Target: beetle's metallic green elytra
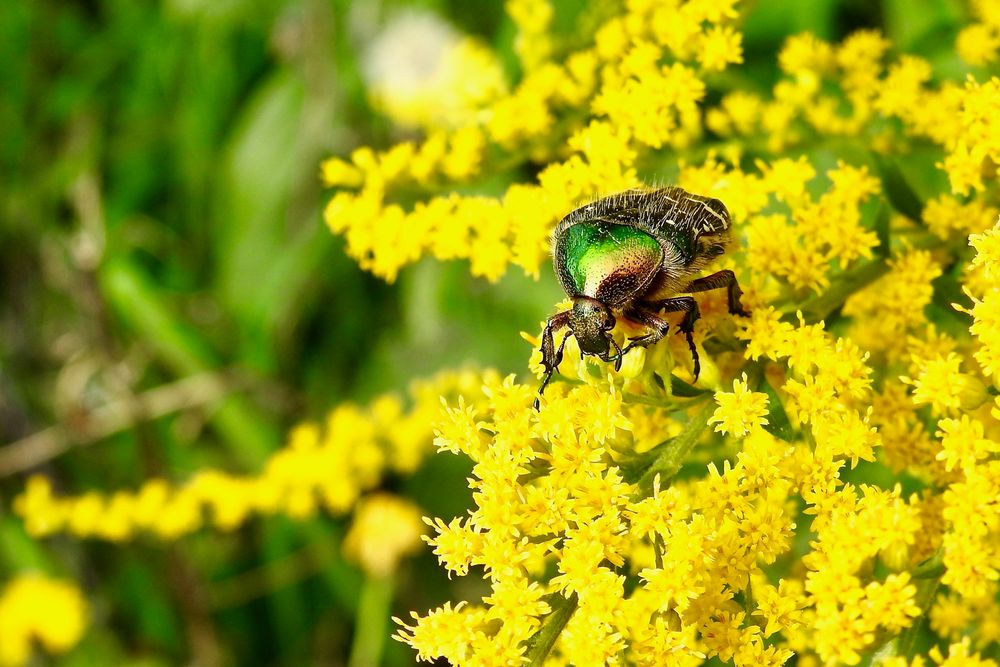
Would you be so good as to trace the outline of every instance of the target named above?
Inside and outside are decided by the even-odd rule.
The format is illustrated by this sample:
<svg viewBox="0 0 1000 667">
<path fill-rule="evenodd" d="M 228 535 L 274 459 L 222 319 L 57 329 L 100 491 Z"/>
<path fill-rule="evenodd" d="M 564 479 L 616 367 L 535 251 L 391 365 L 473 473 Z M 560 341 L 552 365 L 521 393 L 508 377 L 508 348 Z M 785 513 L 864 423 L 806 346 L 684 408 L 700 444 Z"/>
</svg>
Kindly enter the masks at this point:
<svg viewBox="0 0 1000 667">
<path fill-rule="evenodd" d="M 730 215 L 721 200 L 692 194 L 676 186 L 646 190 L 631 190 L 594 201 L 573 211 L 560 221 L 553 234 L 552 252 L 555 271 L 563 290 L 573 301 L 573 309 L 551 316 L 543 332 L 541 348 L 545 376 L 539 391 L 540 396 L 561 361 L 566 338 L 576 336 L 582 353 L 620 364 L 623 355 L 633 348 L 653 345 L 668 333 L 668 322 L 659 315 L 663 312 L 684 311 L 679 330 L 685 334 L 693 357 L 695 380 L 701 368 L 692 333 L 700 313 L 695 298 L 685 294 L 721 288 L 728 289 L 728 304 L 731 314 L 746 315 L 739 300 L 742 293 L 732 271 L 724 270 L 696 280 L 692 277 L 725 251 L 730 239 Z M 623 351 L 610 335 L 619 316 L 647 328 L 647 334 L 631 339 Z M 557 349 L 554 344 L 553 333 L 567 326 L 569 330 Z"/>
</svg>

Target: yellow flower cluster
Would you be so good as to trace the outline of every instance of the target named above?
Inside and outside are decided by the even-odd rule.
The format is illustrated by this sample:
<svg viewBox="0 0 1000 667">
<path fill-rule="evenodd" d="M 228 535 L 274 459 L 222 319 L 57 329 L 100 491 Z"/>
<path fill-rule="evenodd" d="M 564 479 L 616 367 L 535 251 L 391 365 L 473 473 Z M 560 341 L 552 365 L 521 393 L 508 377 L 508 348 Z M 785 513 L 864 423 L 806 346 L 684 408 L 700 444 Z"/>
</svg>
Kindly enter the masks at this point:
<svg viewBox="0 0 1000 667">
<path fill-rule="evenodd" d="M 385 394 L 364 409 L 346 403 L 332 410 L 323 424 L 304 424 L 291 431 L 287 445 L 273 454 L 258 475 L 238 475 L 210 469 L 197 472 L 190 480 L 175 486 L 160 478 L 146 481 L 139 490 L 108 493 L 93 491 L 77 496 L 56 496 L 49 480 L 39 475 L 30 479 L 23 494 L 15 500 L 14 509 L 24 520 L 27 531 L 38 538 L 65 531 L 79 537 L 121 542 L 145 532 L 162 539 L 175 539 L 207 526 L 224 531 L 235 529 L 254 516 L 279 514 L 304 519 L 322 509 L 338 516 L 350 512 L 363 493 L 378 486 L 386 470 L 410 475 L 430 450 L 433 420 L 440 408 L 441 397 L 460 395 L 475 403 L 484 400 L 481 385 L 498 380 L 493 372 L 444 372 L 428 380 L 413 383 L 408 410 L 399 396 Z M 369 569 L 381 570 L 380 557 L 388 563 L 409 550 L 408 544 L 418 538 L 397 534 L 398 544 L 383 546 L 385 553 L 374 555 L 370 533 L 379 531 L 378 520 L 385 519 L 393 531 L 407 524 L 404 516 L 417 510 L 403 509 L 381 498 L 364 503 L 349 550 Z M 410 531 L 419 531 L 419 521 L 410 521 Z"/>
<path fill-rule="evenodd" d="M 905 249 L 887 262 L 888 272 L 865 289 L 859 290 L 847 299 L 843 311 L 857 323 L 852 332 L 853 338 L 870 351 L 884 354 L 888 360 L 899 361 L 908 354 L 909 344 L 908 337 L 924 332 L 926 328 L 924 310 L 931 302 L 933 295 L 932 281 L 942 275 L 942 268 L 929 251 L 923 250 Z"/>
<path fill-rule="evenodd" d="M 530 71 L 542 64 L 550 57 L 552 46 L 549 30 L 554 18 L 554 9 L 547 0 L 507 0 L 505 6 L 507 13 L 517 27 L 518 32 L 514 46 L 522 67 L 526 71 Z"/>
<path fill-rule="evenodd" d="M 423 537 L 450 575 L 484 577 L 486 594 L 399 620 L 396 638 L 412 646 L 419 660 L 444 659 L 455 665 L 700 665 L 709 660 L 743 665 L 851 665 L 874 660 L 893 667 L 992 667 L 1000 636 L 1000 232 L 995 172 L 1000 160 L 1000 77 L 949 80 L 920 56 L 890 54 L 891 43 L 876 31 L 862 30 L 833 45 L 807 33 L 789 38 L 777 59 L 782 75 L 769 92 L 740 90 L 717 73 L 743 62 L 734 0 L 629 0 L 567 46 L 553 35 L 554 10 L 546 0 L 508 0 L 522 78 L 510 88 L 494 86 L 456 118 L 425 124 L 427 136 L 379 151 L 366 147 L 323 163 L 323 179 L 334 189 L 324 219 L 363 267 L 388 280 L 425 255 L 469 261 L 470 274 L 496 281 L 513 265 L 539 276 L 554 223 L 583 200 L 633 187 L 675 168 L 678 186 L 725 201 L 738 243 L 721 261 L 738 276 L 750 317 L 731 317 L 724 292 L 701 293 L 694 342 L 702 363 L 697 382 L 683 335 L 628 353 L 620 370 L 582 354 L 574 337 L 567 340 L 560 375 L 533 410 L 537 385 L 486 373 L 447 373 L 412 390 L 409 410 L 395 397 L 335 408 L 323 426 L 299 426 L 258 476 L 203 471 L 179 487 L 151 479 L 137 492 L 58 497 L 45 479 L 34 478 L 15 505 L 30 532 L 123 540 L 143 531 L 168 539 L 208 526 L 228 531 L 256 514 L 355 513 L 344 549 L 375 578 L 389 572 Z M 471 458 L 471 511 L 467 516 L 425 519 L 433 534 L 423 535 L 416 508 L 403 499 L 372 493 L 388 468 L 406 475 L 419 465 L 432 439 L 438 450 Z M 995 60 L 1000 14 L 988 0 L 975 1 L 976 23 L 961 30 L 956 49 L 972 65 Z M 919 144 L 933 153 L 945 191 L 919 198 L 895 163 Z M 538 177 L 489 197 L 499 183 L 530 162 Z M 928 626 L 942 641 L 921 656 L 914 647 Z M 640 331 L 621 317 L 613 334 L 619 344 Z M 529 367 L 540 377 L 540 352 L 534 351 Z"/>
<path fill-rule="evenodd" d="M 971 190 L 984 191 L 983 172 L 987 164 L 1000 164 L 1000 129 L 997 122 L 997 110 L 1000 106 L 1000 78 L 994 77 L 982 85 L 970 77 L 960 97 L 960 104 L 956 110 L 960 123 L 953 133 L 945 138 L 944 144 L 948 151 L 943 164 L 949 175 L 953 192 L 967 194 Z"/>
<path fill-rule="evenodd" d="M 535 277 L 547 254 L 549 229 L 575 203 L 602 193 L 638 185 L 634 164 L 640 149 L 690 145 L 702 133 L 698 104 L 706 90 L 696 68 L 715 71 L 742 60 L 741 37 L 730 24 L 737 16 L 731 2 L 629 3 L 626 16 L 614 16 L 596 29 L 592 47 L 558 54 L 545 31 L 552 17 L 552 7 L 543 0 L 508 1 L 507 8 L 518 28 L 517 50 L 525 70 L 523 79 L 506 95 L 499 96 L 472 122 L 453 130 L 432 132 L 421 144 L 401 143 L 380 154 L 364 148 L 351 155 L 349 162 L 335 157 L 323 165 L 325 183 L 342 189 L 333 196 L 324 214 L 329 227 L 346 238 L 348 251 L 365 268 L 391 282 L 400 268 L 429 253 L 440 259 L 469 259 L 472 274 L 496 281 L 513 263 Z M 561 155 L 539 175 L 538 182 L 509 188 L 502 199 L 442 193 L 408 209 L 392 200 L 392 190 L 415 185 L 431 191 L 443 189 L 442 177 L 458 183 L 506 164 L 511 166 L 529 159 L 548 160 Z"/>
<path fill-rule="evenodd" d="M 960 642 L 950 645 L 946 655 L 936 646 L 931 649 L 929 653 L 930 661 L 921 656 L 916 656 L 910 662 L 901 657 L 891 657 L 880 663 L 886 667 L 993 667 L 997 664 L 994 660 L 980 658 L 978 654 L 971 651 L 969 638 L 967 638 Z"/>
<path fill-rule="evenodd" d="M 403 88 L 397 76 L 373 86 L 371 91 L 374 105 L 402 125 L 414 125 L 427 128 L 460 127 L 476 117 L 482 107 L 505 92 L 506 86 L 502 70 L 494 52 L 476 40 L 466 38 L 449 45 L 438 67 L 431 71 L 429 79 L 415 79 Z M 393 64 L 397 69 L 400 63 L 397 59 Z"/>
<path fill-rule="evenodd" d="M 397 637 L 414 647 L 422 660 L 443 657 L 455 664 L 515 664 L 538 657 L 541 646 L 554 647 L 557 664 L 698 664 L 710 656 L 739 665 L 780 665 L 793 653 L 814 654 L 823 662 L 853 664 L 881 638 L 897 635 L 921 613 L 909 569 L 922 558 L 916 535 L 925 529 L 919 497 L 904 499 L 900 491 L 843 482 L 844 465 L 873 460 L 880 437 L 859 407 L 869 399 L 870 379 L 864 356 L 849 340 L 832 338 L 820 325 L 786 323 L 774 309 L 761 309 L 751 318 L 741 336 L 752 342 L 745 357 L 756 360 L 757 380 L 736 379 L 733 393 L 717 392 L 715 413 L 703 397 L 684 409 L 652 407 L 597 376 L 574 388 L 551 387 L 537 413 L 530 408 L 533 388 L 509 380 L 492 392 L 485 411 L 460 402 L 447 410 L 435 441 L 440 449 L 467 455 L 475 462 L 472 484 L 475 507 L 469 518 L 432 521 L 436 534 L 428 539 L 445 568 L 461 577 L 480 567 L 492 590 L 479 604 L 446 606 L 402 624 Z M 706 467 L 707 475 L 665 486 L 693 446 L 725 453 L 725 443 L 706 428 L 711 420 L 740 440 L 740 451 Z M 815 537 L 802 561 L 805 570 L 775 582 L 764 569 L 788 553 L 799 530 Z M 761 381 L 760 372 L 779 388 L 774 399 L 788 406 L 792 421 L 748 384 Z M 652 430 L 677 435 L 637 456 L 635 434 Z M 804 500 L 806 525 L 800 527 L 792 499 Z M 893 571 L 876 577 L 870 566 L 878 558 Z M 626 389 L 642 387 L 641 376 L 657 369 L 642 369 Z M 543 639 L 556 625 L 554 644 Z"/>
<path fill-rule="evenodd" d="M 954 392 L 960 401 L 970 393 L 961 418 L 942 419 L 938 422 L 940 447 L 937 458 L 944 462 L 946 470 L 956 469 L 960 472 L 943 493 L 943 517 L 948 526 L 943 539 L 943 559 L 946 569 L 942 582 L 965 598 L 996 598 L 1000 576 L 1000 443 L 1000 404 L 995 404 L 991 411 L 984 385 L 975 375 L 962 377 Z M 1000 356 L 997 308 L 1000 299 L 1000 224 L 982 234 L 970 236 L 970 242 L 978 252 L 972 263 L 973 267 L 982 266 L 989 285 L 987 293 L 974 294 L 972 334 L 980 346 L 975 355 L 985 375 L 995 379 L 996 361 Z M 941 385 L 938 390 L 946 390 L 947 385 Z"/>
<path fill-rule="evenodd" d="M 836 263 L 843 270 L 860 258 L 871 258 L 878 241 L 876 233 L 863 227 L 860 208 L 862 202 L 879 192 L 878 181 L 870 175 L 865 167 L 857 168 L 842 164 L 827 174 L 832 186 L 815 202 L 805 194 L 805 189 L 815 173 L 812 166 L 804 160 L 790 160 L 786 158 L 762 167 L 764 191 L 772 194 L 791 210 L 787 213 L 772 213 L 756 215 L 750 219 L 747 232 L 748 254 L 748 267 L 758 275 L 774 274 L 794 289 L 819 291 L 828 286 L 831 261 Z"/>
<path fill-rule="evenodd" d="M 709 423 L 716 423 L 715 429 L 725 434 L 730 434 L 740 437 L 744 436 L 760 427 L 769 424 L 766 416 L 768 412 L 768 396 L 763 393 L 750 391 L 747 386 L 747 377 L 744 372 L 742 380 L 733 380 L 733 393 L 721 392 L 716 393 L 715 399 L 719 406 L 710 418 Z"/>
<path fill-rule="evenodd" d="M 956 49 L 960 57 L 966 62 L 972 65 L 985 65 L 996 61 L 1000 50 L 1000 10 L 995 2 L 988 0 L 971 0 L 973 13 L 977 21 L 961 29 L 956 40 Z"/>
<path fill-rule="evenodd" d="M 888 128 L 885 119 L 899 119 L 910 136 L 926 137 L 946 150 L 941 166 L 948 172 L 953 193 L 966 194 L 971 190 L 984 191 L 984 177 L 1000 159 L 1000 125 L 997 121 L 997 110 L 1000 106 L 1000 79 L 994 76 L 983 82 L 971 76 L 963 86 L 949 80 L 935 87 L 930 63 L 915 55 L 904 55 L 887 67 L 882 63 L 890 44 L 879 33 L 863 29 L 834 46 L 806 33 L 789 39 L 778 60 L 787 77 L 774 84 L 772 101 L 742 92 L 731 93 L 705 115 L 710 127 L 720 135 L 732 138 L 737 151 L 746 146 L 761 145 L 774 152 L 829 136 L 856 136 L 866 138 L 874 149 L 887 153 L 905 152 L 906 140 Z M 972 62 L 984 62 L 995 59 L 1000 40 L 1000 14 L 989 0 L 974 3 L 982 22 L 966 27 L 958 37 L 958 52 Z"/>
<path fill-rule="evenodd" d="M 694 39 L 725 41 L 731 11 L 703 20 L 701 37 L 674 35 L 691 27 L 668 24 L 652 3 L 630 2 L 626 16 L 610 20 L 594 34 L 599 64 L 624 53 L 615 66 L 600 67 L 588 125 L 566 135 L 571 157 L 542 169 L 538 185 L 513 185 L 506 194 L 537 193 L 534 217 L 508 218 L 507 230 L 522 230 L 525 220 L 546 230 L 579 199 L 626 187 L 658 149 L 686 150 L 707 129 L 726 139 L 693 163 L 681 162 L 677 184 L 724 200 L 746 249 L 723 260 L 739 275 L 752 316 L 735 331 L 721 295 L 698 295 L 703 315 L 696 338 L 702 361 L 701 384 L 717 388 L 714 408 L 703 393 L 673 390 L 688 349 L 680 337 L 629 354 L 619 374 L 603 363 L 582 357 L 570 338 L 560 372 L 575 384 L 550 387 L 537 414 L 529 409 L 534 388 L 509 380 L 482 408 L 453 403 L 438 427 L 437 447 L 474 460 L 472 515 L 430 521 L 436 533 L 426 539 L 450 574 L 483 573 L 491 589 L 479 602 L 450 604 L 399 623 L 397 638 L 414 647 L 420 660 L 443 658 L 454 664 L 700 664 L 712 658 L 740 665 L 782 664 L 794 653 L 802 664 L 856 664 L 877 651 L 887 665 L 996 665 L 974 653 L 997 642 L 1000 402 L 991 406 L 991 381 L 1000 369 L 1000 232 L 986 231 L 997 217 L 995 192 L 987 182 L 1000 129 L 996 88 L 1000 81 L 933 84 L 931 65 L 912 55 L 882 64 L 891 44 L 875 31 L 861 31 L 835 46 L 806 34 L 788 40 L 779 60 L 785 75 L 769 98 L 742 90 L 728 93 L 698 121 L 683 110 L 702 103 L 705 88 L 664 80 L 687 75 L 685 58 L 699 57 L 698 81 L 714 67 L 739 62 L 687 50 Z M 744 152 L 782 151 L 833 135 L 862 140 L 886 155 L 906 151 L 914 136 L 941 146 L 943 168 L 960 198 L 944 192 L 921 205 L 900 176 L 877 160 L 862 166 L 841 161 L 821 177 L 813 159 L 779 156 L 747 167 Z M 979 255 L 965 269 L 972 322 L 939 330 L 926 316 L 938 304 L 934 283 L 967 253 L 954 239 L 969 234 Z M 922 491 L 904 494 L 901 486 L 848 481 L 861 461 L 878 464 L 923 481 Z M 960 643 L 916 657 L 911 646 L 925 614 L 940 636 Z M 614 334 L 620 343 L 635 331 L 621 321 Z M 659 91 L 662 109 L 643 99 L 644 91 Z M 838 319 L 836 337 L 821 322 L 831 314 Z M 690 91 L 689 100 L 669 96 L 667 87 Z M 594 173 L 602 173 L 606 185 L 594 192 Z M 655 40 L 628 39 L 649 30 Z M 540 373 L 537 350 L 530 365 Z"/>
<path fill-rule="evenodd" d="M 32 654 L 33 645 L 37 643 L 49 653 L 57 654 L 67 652 L 80 641 L 86 625 L 87 605 L 79 589 L 73 584 L 35 574 L 27 574 L 15 578 L 7 583 L 0 591 L 0 667 L 17 667 L 28 664 Z"/>
</svg>

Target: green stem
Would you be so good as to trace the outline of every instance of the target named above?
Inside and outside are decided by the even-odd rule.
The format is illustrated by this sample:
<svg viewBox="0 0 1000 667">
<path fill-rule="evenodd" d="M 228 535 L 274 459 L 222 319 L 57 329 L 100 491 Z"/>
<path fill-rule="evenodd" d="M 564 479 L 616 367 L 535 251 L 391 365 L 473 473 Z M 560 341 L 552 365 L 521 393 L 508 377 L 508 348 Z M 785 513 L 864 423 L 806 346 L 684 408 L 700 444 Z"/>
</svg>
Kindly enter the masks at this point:
<svg viewBox="0 0 1000 667">
<path fill-rule="evenodd" d="M 574 593 L 568 599 L 561 596 L 555 596 L 555 602 L 550 602 L 552 611 L 544 620 L 542 625 L 527 641 L 527 649 L 525 655 L 525 663 L 531 667 L 542 666 L 554 646 L 559 635 L 575 611 L 578 605 L 578 596 Z"/>
<path fill-rule="evenodd" d="M 807 323 L 815 323 L 825 319 L 846 301 L 848 297 L 877 280 L 889 271 L 889 264 L 883 259 L 878 259 L 844 272 L 837 277 L 835 283 L 824 293 L 803 303 L 800 308 Z"/>
<path fill-rule="evenodd" d="M 715 405 L 712 401 L 705 405 L 693 416 L 679 435 L 673 439 L 668 447 L 652 462 L 639 481 L 640 494 L 646 495 L 652 487 L 656 475 L 660 475 L 661 483 L 673 477 L 680 469 L 684 461 L 700 437 L 708 426 L 708 420 L 714 411 Z"/>
<path fill-rule="evenodd" d="M 356 626 L 347 667 L 364 667 L 380 664 L 382 652 L 387 634 L 387 626 L 395 585 L 392 573 L 382 576 L 368 576 L 362 587 L 356 619 Z"/>
<path fill-rule="evenodd" d="M 755 597 L 753 593 L 751 582 L 748 580 L 745 588 L 743 592 L 744 596 L 744 605 L 746 612 L 743 622 L 742 627 L 748 627 L 756 622 L 751 620 L 753 614 L 756 609 L 757 605 Z"/>
<path fill-rule="evenodd" d="M 932 556 L 913 569 L 910 576 L 914 579 L 919 579 L 940 578 L 943 574 L 945 570 L 943 562 L 943 550 L 939 548 L 937 552 Z"/>
<path fill-rule="evenodd" d="M 623 393 L 623 403 L 630 404 L 646 405 L 665 409 L 671 411 L 681 410 L 691 406 L 702 402 L 707 398 L 711 398 L 713 394 L 709 393 L 704 396 L 680 400 L 672 399 L 661 399 L 628 393 Z"/>
</svg>

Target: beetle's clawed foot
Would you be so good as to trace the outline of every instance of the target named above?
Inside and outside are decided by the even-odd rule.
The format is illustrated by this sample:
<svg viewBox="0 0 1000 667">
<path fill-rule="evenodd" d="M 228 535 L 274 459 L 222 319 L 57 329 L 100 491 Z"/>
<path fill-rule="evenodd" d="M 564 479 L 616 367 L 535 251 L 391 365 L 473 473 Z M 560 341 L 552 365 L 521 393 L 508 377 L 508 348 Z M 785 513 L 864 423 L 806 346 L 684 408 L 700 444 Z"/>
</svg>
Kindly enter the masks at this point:
<svg viewBox="0 0 1000 667">
<path fill-rule="evenodd" d="M 693 381 L 697 382 L 700 372 L 700 357 L 695 343 L 693 337 L 693 328 L 690 330 L 686 330 L 683 326 L 679 332 L 684 334 L 692 356 L 693 364 Z"/>
<path fill-rule="evenodd" d="M 599 357 L 606 362 L 615 362 L 615 372 L 621 371 L 622 359 L 624 353 L 622 349 L 614 339 L 609 336 L 609 342 L 615 349 L 615 354 L 606 354 Z"/>
<path fill-rule="evenodd" d="M 741 298 L 743 293 L 734 277 L 729 289 L 728 294 L 728 309 L 730 314 L 742 317 L 749 317 L 751 313 L 742 305 Z"/>
</svg>

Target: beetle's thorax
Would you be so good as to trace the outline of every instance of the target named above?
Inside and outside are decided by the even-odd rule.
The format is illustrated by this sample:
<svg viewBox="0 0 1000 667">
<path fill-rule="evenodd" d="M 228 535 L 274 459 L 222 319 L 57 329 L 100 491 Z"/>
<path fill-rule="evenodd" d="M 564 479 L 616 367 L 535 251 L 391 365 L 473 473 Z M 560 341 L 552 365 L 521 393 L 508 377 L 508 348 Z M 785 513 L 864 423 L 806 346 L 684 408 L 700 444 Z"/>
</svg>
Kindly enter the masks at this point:
<svg viewBox="0 0 1000 667">
<path fill-rule="evenodd" d="M 660 266 L 664 253 L 659 241 L 643 231 L 629 226 L 598 221 L 584 221 L 564 229 L 556 236 L 554 251 L 556 271 L 567 294 L 588 296 L 608 306 L 617 306 L 627 301 L 646 287 Z"/>
</svg>

